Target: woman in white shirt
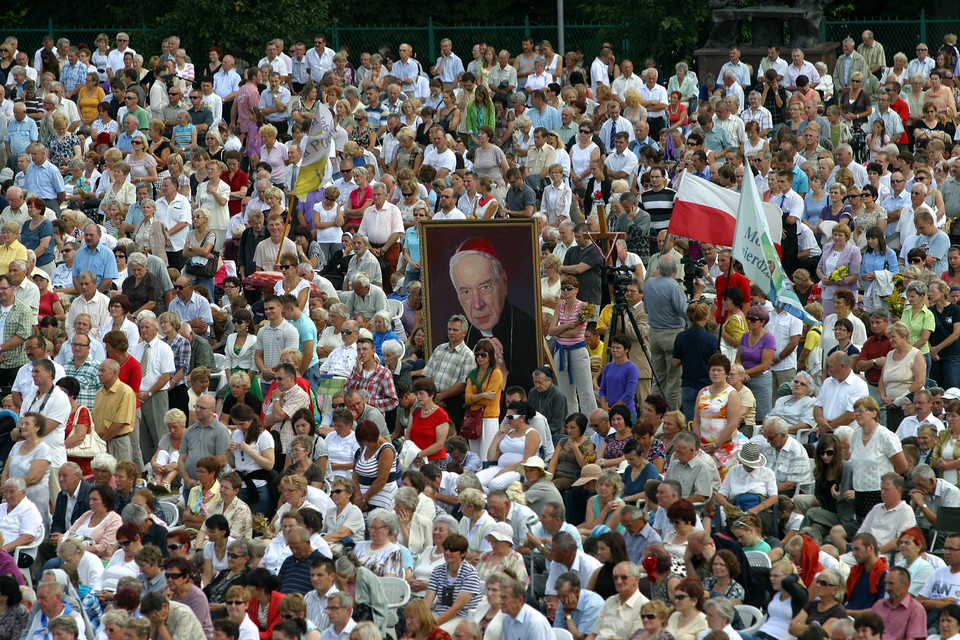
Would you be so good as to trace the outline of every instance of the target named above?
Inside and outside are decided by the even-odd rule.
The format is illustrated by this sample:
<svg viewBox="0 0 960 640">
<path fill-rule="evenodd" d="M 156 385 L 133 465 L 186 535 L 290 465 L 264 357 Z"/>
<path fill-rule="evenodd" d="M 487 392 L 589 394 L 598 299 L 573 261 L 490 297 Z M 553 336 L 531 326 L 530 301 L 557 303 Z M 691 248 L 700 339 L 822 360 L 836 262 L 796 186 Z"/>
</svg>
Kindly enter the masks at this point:
<svg viewBox="0 0 960 640">
<path fill-rule="evenodd" d="M 126 295 L 120 294 L 110 298 L 108 309 L 110 318 L 106 321 L 101 329 L 100 335 L 104 336 L 112 330 L 116 329 L 125 333 L 127 337 L 129 349 L 140 342 L 140 337 L 138 325 L 131 321 L 127 317 L 131 310 L 129 298 Z"/>
<path fill-rule="evenodd" d="M 541 212 L 546 214 L 550 225 L 555 226 L 569 218 L 569 212 L 572 199 L 572 192 L 570 188 L 563 180 L 563 167 L 559 164 L 555 164 L 549 167 L 548 174 L 552 182 L 544 188 L 541 207 Z"/>
<path fill-rule="evenodd" d="M 274 439 L 270 432 L 264 428 L 255 412 L 248 405 L 238 404 L 231 409 L 231 420 L 237 426 L 228 445 L 227 455 L 229 466 L 243 476 L 273 469 L 275 460 Z M 240 492 L 238 497 L 249 505 L 254 513 L 268 513 L 272 505 L 266 479 L 252 479 L 257 489 L 258 497 L 249 496 L 246 485 Z"/>
</svg>

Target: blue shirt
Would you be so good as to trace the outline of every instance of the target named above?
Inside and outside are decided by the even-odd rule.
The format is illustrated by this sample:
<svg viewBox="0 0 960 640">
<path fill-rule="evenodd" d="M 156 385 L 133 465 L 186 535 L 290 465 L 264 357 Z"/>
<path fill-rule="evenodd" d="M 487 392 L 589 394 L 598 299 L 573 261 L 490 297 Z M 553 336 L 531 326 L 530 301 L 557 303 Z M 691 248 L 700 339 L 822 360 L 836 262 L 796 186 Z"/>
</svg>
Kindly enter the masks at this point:
<svg viewBox="0 0 960 640">
<path fill-rule="evenodd" d="M 748 67 L 744 62 L 740 61 L 735 65 L 729 61 L 722 66 L 718 75 L 718 83 L 720 83 L 726 70 L 731 69 L 735 71 L 737 83 L 741 85 L 751 85 L 750 72 Z"/>
<path fill-rule="evenodd" d="M 85 244 L 77 250 L 73 268 L 74 277 L 78 276 L 83 271 L 92 271 L 97 277 L 97 284 L 98 288 L 104 278 L 117 279 L 119 275 L 114 253 L 101 242 L 92 253 Z"/>
<path fill-rule="evenodd" d="M 592 591 L 582 588 L 575 608 L 569 612 L 579 631 L 589 635 L 595 630 L 599 615 L 605 601 L 600 595 Z M 553 626 L 566 629 L 564 618 L 566 613 L 561 602 L 557 610 Z"/>
<path fill-rule="evenodd" d="M 25 174 L 25 190 L 29 193 L 35 193 L 40 197 L 47 200 L 56 199 L 58 194 L 65 192 L 63 179 L 59 170 L 50 161 L 45 161 L 40 166 L 32 162 L 28 165 Z"/>
<path fill-rule="evenodd" d="M 409 252 L 412 261 L 416 262 L 420 261 L 420 249 L 419 238 L 416 225 L 412 227 L 407 228 L 404 235 L 405 237 L 404 246 Z M 408 264 L 407 271 L 414 271 Z"/>
<path fill-rule="evenodd" d="M 801 167 L 795 165 L 793 171 L 794 177 L 791 189 L 802 196 L 806 194 L 809 190 L 808 177 L 800 168 Z"/>
<path fill-rule="evenodd" d="M 129 134 L 125 131 L 118 136 L 116 143 L 116 147 L 121 150 L 128 151 L 132 151 L 132 146 L 131 142 L 134 136 L 142 136 L 139 130 L 132 135 Z"/>
<path fill-rule="evenodd" d="M 231 69 L 230 71 L 218 71 L 214 76 L 214 92 L 224 100 L 230 94 L 238 91 L 241 79 L 235 70 Z"/>
<path fill-rule="evenodd" d="M 5 139 L 10 145 L 11 154 L 20 155 L 25 153 L 30 143 L 38 141 L 38 127 L 35 121 L 29 117 L 25 117 L 23 121 L 19 122 L 14 118 L 8 124 Z"/>
<path fill-rule="evenodd" d="M 277 97 L 287 108 L 281 112 L 280 111 L 269 114 L 265 118 L 267 122 L 284 122 L 291 118 L 289 107 L 291 95 L 288 89 L 281 85 L 278 90 Z M 259 106 L 261 109 L 270 108 L 275 108 L 274 94 L 268 87 L 260 96 L 260 101 Z"/>
<path fill-rule="evenodd" d="M 524 113 L 531 118 L 532 126 L 534 129 L 541 126 L 545 128 L 549 131 L 558 131 L 562 125 L 561 119 L 559 113 L 556 108 L 546 105 L 542 115 L 535 109 L 529 109 Z"/>
<path fill-rule="evenodd" d="M 88 69 L 79 59 L 74 65 L 64 64 L 61 70 L 60 81 L 64 86 L 65 91 L 68 93 L 72 92 L 77 86 L 85 83 Z"/>
<path fill-rule="evenodd" d="M 297 330 L 299 335 L 300 341 L 301 352 L 305 351 L 303 346 L 305 342 L 312 341 L 314 346 L 312 350 L 310 363 L 307 369 L 318 364 L 319 360 L 316 349 L 317 341 L 317 333 L 315 324 L 311 321 L 306 313 L 302 312 L 296 320 L 288 320 Z"/>
<path fill-rule="evenodd" d="M 860 276 L 880 270 L 888 270 L 895 274 L 900 272 L 900 268 L 896 254 L 892 249 L 887 248 L 886 256 L 883 256 L 876 252 L 872 251 L 866 252 L 863 256 L 860 271 Z M 867 281 L 866 285 L 865 292 L 869 291 L 872 281 Z"/>
<path fill-rule="evenodd" d="M 482 464 L 478 455 L 471 451 L 467 451 L 463 460 L 460 466 L 465 470 L 472 471 L 473 473 L 477 473 L 482 469 Z M 447 459 L 447 465 L 449 466 L 455 464 L 452 458 L 448 454 Z"/>
<path fill-rule="evenodd" d="M 390 110 L 382 103 L 379 103 L 374 106 L 365 105 L 365 110 L 367 114 L 369 124 L 378 127 L 386 122 Z"/>
<path fill-rule="evenodd" d="M 213 319 L 209 301 L 204 297 L 194 291 L 190 300 L 185 304 L 179 296 L 175 296 L 169 305 L 169 310 L 179 316 L 182 322 L 189 322 L 195 319 L 200 318 L 209 325 L 213 325 Z"/>
<path fill-rule="evenodd" d="M 578 550 L 582 551 L 582 537 L 574 534 L 577 530 L 574 526 L 567 522 L 563 522 L 560 528 L 560 531 L 566 532 L 573 536 L 578 546 Z M 546 530 L 541 523 L 537 523 L 531 530 L 535 536 L 542 538 L 552 538 L 554 534 L 552 534 Z"/>
<path fill-rule="evenodd" d="M 51 263 L 54 259 L 54 254 L 55 244 L 53 240 L 54 231 L 52 223 L 48 219 L 43 219 L 40 225 L 35 229 L 31 229 L 31 221 L 25 222 L 21 230 L 21 243 L 28 249 L 35 250 L 43 238 L 50 238 L 47 249 L 44 253 L 37 255 L 37 265 L 42 266 Z"/>
<path fill-rule="evenodd" d="M 502 640 L 555 640 L 555 636 L 551 629 L 549 621 L 538 611 L 527 604 L 524 604 L 516 619 L 505 612 L 502 621 Z"/>
</svg>

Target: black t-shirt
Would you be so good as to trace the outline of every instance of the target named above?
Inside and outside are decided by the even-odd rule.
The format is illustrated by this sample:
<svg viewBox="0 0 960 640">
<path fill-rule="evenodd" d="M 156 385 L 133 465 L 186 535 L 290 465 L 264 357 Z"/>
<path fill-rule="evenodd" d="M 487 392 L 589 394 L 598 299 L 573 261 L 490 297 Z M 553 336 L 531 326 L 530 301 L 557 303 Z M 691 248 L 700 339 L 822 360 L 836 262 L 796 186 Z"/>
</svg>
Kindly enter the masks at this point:
<svg viewBox="0 0 960 640">
<path fill-rule="evenodd" d="M 603 262 L 603 258 L 596 246 L 592 243 L 582 250 L 576 243 L 568 249 L 564 258 L 564 266 L 572 266 L 582 263 L 587 264 L 590 268 L 576 276 L 579 282 L 579 292 L 578 299 L 588 303 L 601 305 L 601 273 L 600 266 Z"/>
<path fill-rule="evenodd" d="M 948 303 L 944 308 L 942 312 L 938 310 L 936 305 L 931 305 L 929 308 L 935 319 L 935 327 L 930 337 L 929 341 L 931 346 L 938 345 L 952 335 L 954 328 L 954 323 L 960 322 L 960 307 L 952 303 Z M 939 351 L 939 356 L 955 356 L 960 354 L 960 340 L 958 340 Z"/>
</svg>

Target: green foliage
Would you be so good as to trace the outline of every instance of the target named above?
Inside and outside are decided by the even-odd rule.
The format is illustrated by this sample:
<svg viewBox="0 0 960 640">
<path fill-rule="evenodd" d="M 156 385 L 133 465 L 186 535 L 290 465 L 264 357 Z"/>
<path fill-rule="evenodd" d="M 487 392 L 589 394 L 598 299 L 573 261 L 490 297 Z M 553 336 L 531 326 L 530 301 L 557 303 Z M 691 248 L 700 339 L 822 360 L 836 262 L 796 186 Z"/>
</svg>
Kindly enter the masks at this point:
<svg viewBox="0 0 960 640">
<path fill-rule="evenodd" d="M 580 15 L 591 21 L 602 23 L 623 25 L 617 32 L 617 39 L 631 42 L 629 54 L 641 69 L 643 57 L 654 56 L 661 68 L 670 69 L 674 63 L 682 59 L 689 61 L 693 59 L 693 53 L 705 40 L 709 31 L 710 13 L 706 3 L 701 0 L 674 0 L 670 2 L 655 0 L 626 0 L 616 3 L 602 2 L 598 0 L 588 0 L 589 7 L 581 5 Z"/>
</svg>

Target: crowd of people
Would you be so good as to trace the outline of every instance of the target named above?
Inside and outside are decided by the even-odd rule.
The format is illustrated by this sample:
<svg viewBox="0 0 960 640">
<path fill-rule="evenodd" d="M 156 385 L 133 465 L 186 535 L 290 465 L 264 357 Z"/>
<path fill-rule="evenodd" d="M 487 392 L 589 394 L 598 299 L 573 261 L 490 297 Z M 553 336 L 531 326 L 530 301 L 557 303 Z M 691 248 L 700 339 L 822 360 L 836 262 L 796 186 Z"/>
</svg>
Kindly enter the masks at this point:
<svg viewBox="0 0 960 640">
<path fill-rule="evenodd" d="M 859 43 L 848 37 L 833 68 L 772 46 L 761 60 L 743 61 L 736 47 L 716 74 L 679 61 L 672 76 L 648 58 L 639 71 L 605 44 L 594 57 L 524 38 L 517 53 L 477 43 L 466 66 L 445 38 L 432 65 L 406 44 L 353 57 L 316 35 L 313 47 L 271 39 L 257 64 L 214 46 L 195 64 L 172 35 L 158 55 L 137 54 L 126 33 L 98 36 L 92 46 L 47 37 L 32 58 L 13 36 L 0 45 L 0 389 L 0 486 L 0 640 L 376 640 L 388 634 L 413 640 L 781 640 L 953 639 L 960 634 L 960 538 L 950 527 L 960 498 L 960 233 L 951 226 L 960 210 L 957 37 L 891 57 L 868 30 Z M 502 264 L 488 240 L 467 240 L 448 267 L 462 308 L 427 352 L 420 222 L 534 219 L 539 239 L 541 280 L 519 284 L 539 309 L 553 364 L 521 371 L 538 349 L 530 336 L 498 333 L 507 287 Z M 728 248 L 670 234 L 676 188 L 684 172 L 738 192 L 745 178 L 782 211 L 782 264 L 815 326 L 789 314 L 744 275 Z M 326 174 L 319 189 L 295 199 L 312 121 L 322 107 L 335 117 Z M 627 322 L 618 326 L 601 266 L 607 253 L 623 271 Z"/>
</svg>

